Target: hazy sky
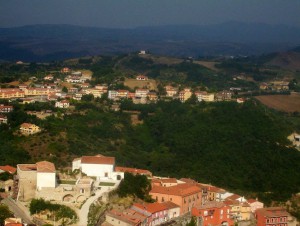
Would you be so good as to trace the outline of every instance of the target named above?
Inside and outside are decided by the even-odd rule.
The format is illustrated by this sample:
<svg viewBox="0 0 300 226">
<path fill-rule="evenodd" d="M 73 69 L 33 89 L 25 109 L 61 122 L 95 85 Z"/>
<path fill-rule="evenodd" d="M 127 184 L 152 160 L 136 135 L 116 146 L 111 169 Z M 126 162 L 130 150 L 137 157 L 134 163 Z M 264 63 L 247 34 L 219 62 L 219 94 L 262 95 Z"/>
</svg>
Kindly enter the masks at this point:
<svg viewBox="0 0 300 226">
<path fill-rule="evenodd" d="M 7 27 L 34 24 L 70 24 L 87 26 L 123 28 L 142 26 L 157 25 L 184 24 L 213 24 L 231 21 L 254 22 L 261 22 L 271 24 L 285 24 L 300 27 L 300 0 L 0 0 L 0 27 Z"/>
</svg>

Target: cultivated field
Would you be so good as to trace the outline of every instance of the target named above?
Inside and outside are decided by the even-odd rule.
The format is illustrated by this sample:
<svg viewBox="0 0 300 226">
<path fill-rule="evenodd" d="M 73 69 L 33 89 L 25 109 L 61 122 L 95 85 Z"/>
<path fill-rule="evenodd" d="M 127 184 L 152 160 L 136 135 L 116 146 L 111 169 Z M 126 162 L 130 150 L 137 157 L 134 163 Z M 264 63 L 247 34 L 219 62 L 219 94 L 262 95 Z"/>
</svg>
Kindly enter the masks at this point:
<svg viewBox="0 0 300 226">
<path fill-rule="evenodd" d="M 274 109 L 285 112 L 296 112 L 294 111 L 300 112 L 300 94 L 298 93 L 293 93 L 290 95 L 275 95 L 257 96 L 256 99 L 257 99 L 262 103 L 267 106 Z"/>
</svg>

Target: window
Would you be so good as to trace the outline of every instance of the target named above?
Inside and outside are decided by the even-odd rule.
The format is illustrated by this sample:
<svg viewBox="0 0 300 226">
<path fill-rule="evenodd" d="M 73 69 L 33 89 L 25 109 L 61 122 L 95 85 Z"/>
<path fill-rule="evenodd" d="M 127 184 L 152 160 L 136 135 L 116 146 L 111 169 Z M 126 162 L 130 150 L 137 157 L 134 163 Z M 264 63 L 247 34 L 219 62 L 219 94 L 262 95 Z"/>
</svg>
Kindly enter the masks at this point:
<svg viewBox="0 0 300 226">
<path fill-rule="evenodd" d="M 170 198 L 170 201 L 172 201 L 172 198 Z"/>
</svg>

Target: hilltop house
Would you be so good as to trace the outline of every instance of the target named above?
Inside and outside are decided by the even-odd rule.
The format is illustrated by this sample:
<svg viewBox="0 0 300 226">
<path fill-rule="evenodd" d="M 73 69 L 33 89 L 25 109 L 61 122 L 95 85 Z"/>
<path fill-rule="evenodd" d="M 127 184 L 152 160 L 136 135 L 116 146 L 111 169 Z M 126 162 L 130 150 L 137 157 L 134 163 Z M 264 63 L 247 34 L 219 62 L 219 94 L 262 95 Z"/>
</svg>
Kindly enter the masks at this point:
<svg viewBox="0 0 300 226">
<path fill-rule="evenodd" d="M 144 81 L 148 80 L 148 77 L 143 75 L 139 75 L 135 78 L 137 79 L 135 80 Z"/>
<path fill-rule="evenodd" d="M 3 115 L 0 115 L 0 124 L 7 124 L 8 121 L 7 116 Z"/>
<path fill-rule="evenodd" d="M 0 113 L 8 113 L 13 111 L 13 106 L 6 106 L 2 104 L 0 104 Z"/>
<path fill-rule="evenodd" d="M 70 104 L 68 100 L 61 100 L 63 101 L 58 101 L 55 103 L 55 107 L 60 108 L 69 108 L 70 106 Z"/>
<path fill-rule="evenodd" d="M 185 89 L 179 92 L 179 98 L 181 102 L 184 102 L 189 99 L 192 95 L 191 89 L 189 88 L 185 88 Z"/>
<path fill-rule="evenodd" d="M 26 135 L 30 135 L 35 134 L 41 131 L 40 127 L 36 126 L 35 124 L 27 123 L 23 123 L 22 125 L 21 123 L 20 130 L 21 134 Z"/>
<path fill-rule="evenodd" d="M 251 210 L 251 211 L 253 214 L 256 210 L 264 207 L 264 203 L 263 203 L 259 201 L 257 200 L 259 199 L 248 199 L 247 202 L 250 206 Z"/>
<path fill-rule="evenodd" d="M 108 157 L 98 154 L 100 155 L 92 156 L 82 156 L 81 158 L 77 158 L 73 160 L 72 165 L 72 169 L 73 171 L 77 169 L 88 176 L 96 177 L 98 181 L 99 180 L 111 179 L 112 180 L 120 180 L 124 178 L 124 173 L 122 172 L 115 172 L 115 158 L 113 157 Z"/>
<path fill-rule="evenodd" d="M 205 91 L 197 91 L 199 92 L 195 92 L 195 94 L 197 98 L 197 99 L 200 103 L 202 101 L 209 102 L 213 102 L 214 100 L 214 94 L 212 93 L 208 93 Z"/>
</svg>

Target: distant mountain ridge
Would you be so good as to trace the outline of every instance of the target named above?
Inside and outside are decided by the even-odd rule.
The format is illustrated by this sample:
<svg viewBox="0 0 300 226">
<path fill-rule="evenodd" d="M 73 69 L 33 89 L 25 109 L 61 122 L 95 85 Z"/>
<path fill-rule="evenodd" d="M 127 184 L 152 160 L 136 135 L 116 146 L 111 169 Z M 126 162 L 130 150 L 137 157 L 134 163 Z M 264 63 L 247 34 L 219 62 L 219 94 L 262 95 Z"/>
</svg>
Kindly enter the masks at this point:
<svg viewBox="0 0 300 226">
<path fill-rule="evenodd" d="M 250 24 L 234 22 L 229 22 L 221 24 L 204 26 L 192 25 L 176 25 L 145 27 L 141 27 L 130 29 L 114 29 L 106 28 L 84 27 L 72 25 L 34 25 L 10 28 L 0 28 L 0 59 L 7 60 L 15 60 L 19 59 L 28 61 L 35 60 L 56 60 L 60 59 L 64 56 L 76 56 L 126 53 L 142 49 L 146 49 L 156 54 L 179 56 L 198 56 L 221 55 L 253 55 L 288 50 L 300 44 L 300 28 L 294 27 L 289 27 L 284 25 Z M 18 56 L 13 53 L 20 52 L 24 52 Z"/>
</svg>

